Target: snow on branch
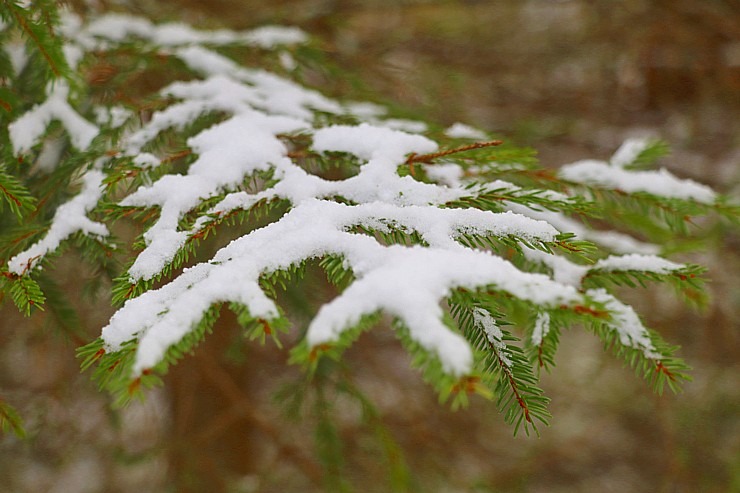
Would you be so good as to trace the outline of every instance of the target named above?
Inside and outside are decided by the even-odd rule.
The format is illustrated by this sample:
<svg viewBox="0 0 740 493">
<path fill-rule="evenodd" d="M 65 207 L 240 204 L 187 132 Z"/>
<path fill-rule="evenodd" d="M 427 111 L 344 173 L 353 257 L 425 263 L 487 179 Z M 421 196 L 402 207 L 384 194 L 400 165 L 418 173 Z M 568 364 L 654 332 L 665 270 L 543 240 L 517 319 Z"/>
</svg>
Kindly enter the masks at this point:
<svg viewBox="0 0 740 493">
<path fill-rule="evenodd" d="M 449 371 L 458 374 L 470 369 L 471 355 L 466 343 L 442 324 L 440 302 L 453 288 L 489 286 L 537 304 L 552 306 L 573 303 L 582 299 L 575 289 L 555 282 L 543 275 L 521 272 L 508 262 L 489 253 L 463 248 L 384 246 L 369 236 L 348 233 L 346 212 L 354 212 L 355 207 L 315 199 L 302 202 L 278 221 L 235 240 L 216 254 L 211 262 L 197 265 L 156 291 L 149 291 L 127 302 L 116 314 L 102 333 L 109 349 L 115 351 L 124 342 L 134 337 L 140 339 L 134 371 L 140 372 L 156 364 L 169 346 L 177 342 L 199 320 L 206 308 L 215 303 L 234 302 L 247 306 L 251 315 L 258 318 L 270 319 L 278 316 L 275 306 L 258 287 L 259 276 L 287 268 L 304 260 L 332 255 L 344 258 L 357 280 L 338 297 L 323 307 L 309 327 L 308 342 L 315 345 L 333 340 L 344 330 L 356 324 L 362 315 L 383 310 L 403 320 L 421 345 L 437 353 Z"/>
<path fill-rule="evenodd" d="M 562 167 L 558 173 L 560 177 L 571 182 L 597 186 L 624 191 L 628 193 L 643 192 L 663 197 L 687 200 L 694 200 L 701 203 L 710 204 L 714 203 L 716 199 L 716 193 L 710 188 L 689 179 L 679 179 L 664 168 L 657 171 L 629 171 L 613 164 L 595 160 L 582 160 Z"/>
<path fill-rule="evenodd" d="M 50 227 L 43 239 L 36 243 L 26 250 L 10 259 L 8 266 L 9 271 L 17 275 L 22 275 L 27 273 L 31 270 L 48 254 L 56 250 L 62 242 L 77 232 L 100 238 L 106 237 L 110 234 L 106 225 L 89 219 L 87 215 L 99 202 L 104 190 L 103 181 L 106 175 L 97 167 L 86 172 L 81 178 L 82 188 L 79 193 L 70 200 L 57 208 Z"/>
<path fill-rule="evenodd" d="M 49 86 L 47 100 L 36 106 L 8 125 L 8 129 L 14 153 L 18 155 L 29 151 L 41 139 L 52 120 L 58 120 L 67 131 L 73 146 L 79 150 L 86 150 L 90 145 L 99 132 L 99 128 L 85 119 L 76 112 L 67 101 L 69 94 L 69 86 L 64 81 L 58 81 Z"/>
<path fill-rule="evenodd" d="M 160 91 L 161 105 L 139 126 L 124 108 L 115 135 L 94 166 L 82 176 L 82 191 L 57 209 L 46 237 L 9 261 L 9 272 L 22 277 L 75 232 L 106 238 L 109 229 L 87 216 L 104 198 L 120 208 L 155 209 L 156 217 L 142 234 L 143 245 L 120 283 L 132 294 L 102 330 L 103 353 L 135 349 L 130 378 L 140 377 L 167 359 L 168 351 L 188 338 L 214 306 L 226 303 L 244 310 L 255 320 L 276 321 L 282 314 L 264 284 L 265 279 L 317 259 L 334 258 L 352 278 L 348 286 L 320 308 L 308 327 L 306 341 L 309 346 L 331 345 L 369 316 L 383 311 L 402 324 L 413 342 L 437 358 L 444 372 L 458 379 L 476 373 L 477 338 L 451 326 L 444 305 L 455 295 L 475 310 L 465 315 L 494 351 L 503 376 L 528 420 L 531 403 L 544 401 L 535 390 L 528 405 L 520 392 L 534 376 L 520 372 L 527 361 L 509 333 L 501 329 L 488 308 L 512 299 L 528 305 L 536 316 L 531 340 L 537 347 L 553 338 L 570 316 L 589 316 L 608 329 L 624 347 L 635 349 L 652 364 L 667 356 L 633 310 L 589 277 L 638 274 L 653 279 L 692 272 L 690 267 L 657 257 L 658 247 L 624 233 L 594 230 L 572 216 L 589 214 L 596 201 L 573 193 L 584 188 L 600 188 L 713 205 L 717 196 L 711 189 L 690 180 L 681 180 L 666 171 L 635 171 L 639 164 L 663 150 L 646 139 L 627 141 L 609 161 L 580 161 L 544 176 L 553 186 L 532 187 L 532 181 L 511 179 L 495 162 L 499 143 L 482 132 L 459 122 L 443 131 L 448 138 L 487 140 L 448 149 L 431 138 L 425 123 L 386 117 L 386 110 L 370 103 L 339 103 L 291 80 L 260 69 L 245 68 L 216 50 L 219 46 L 244 45 L 259 49 L 306 42 L 305 34 L 293 28 L 267 27 L 245 32 L 196 30 L 183 24 L 156 25 L 147 20 L 118 14 L 104 16 L 85 25 L 68 17 L 65 26 L 70 59 L 130 42 L 178 58 L 195 79 L 170 83 Z M 57 81 L 46 100 L 9 125 L 14 153 L 27 152 L 41 140 L 51 119 L 60 120 L 76 149 L 85 151 L 101 132 L 69 106 L 69 86 Z M 202 237 L 232 213 L 248 212 L 269 201 L 284 203 L 287 210 L 263 227 L 247 232 L 216 252 L 211 259 L 189 266 L 169 280 L 163 278 L 181 264 L 191 240 Z M 120 162 L 140 178 L 134 191 L 110 193 L 103 185 L 107 173 L 113 173 Z M 189 157 L 178 172 L 168 172 L 169 157 L 156 145 L 172 133 L 178 134 L 178 151 Z M 312 171 L 310 160 L 342 166 L 343 176 L 332 179 Z M 106 132 L 114 125 L 114 109 L 96 109 Z M 412 238 L 408 245 L 384 240 L 395 233 Z M 468 170 L 485 169 L 487 181 L 475 182 Z M 489 155 L 482 159 L 450 159 L 452 153 Z M 574 237 L 599 243 L 603 253 L 585 241 L 568 243 Z M 512 175 L 532 169 L 511 165 Z M 552 246 L 564 247 L 565 255 L 554 254 Z M 164 284 L 149 290 L 154 279 Z"/>
</svg>

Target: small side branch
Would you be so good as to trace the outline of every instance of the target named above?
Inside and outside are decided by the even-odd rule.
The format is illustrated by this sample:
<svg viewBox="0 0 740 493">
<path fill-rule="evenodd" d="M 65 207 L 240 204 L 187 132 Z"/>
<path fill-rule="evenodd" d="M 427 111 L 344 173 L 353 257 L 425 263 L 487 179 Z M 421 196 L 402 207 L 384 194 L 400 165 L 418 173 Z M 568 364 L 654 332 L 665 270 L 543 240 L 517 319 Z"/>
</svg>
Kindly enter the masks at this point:
<svg viewBox="0 0 740 493">
<path fill-rule="evenodd" d="M 405 162 L 405 164 L 412 165 L 415 163 L 432 164 L 432 160 L 449 155 L 453 154 L 482 148 L 498 146 L 504 142 L 499 140 L 492 140 L 494 141 L 483 142 L 479 142 L 455 148 L 428 154 L 420 154 L 411 153 Z"/>
<path fill-rule="evenodd" d="M 42 41 L 27 21 L 28 20 L 16 10 L 18 7 L 14 5 L 10 5 L 13 11 L 13 16 L 18 24 L 25 33 L 32 39 L 47 62 L 55 76 L 59 77 L 61 73 L 59 69 L 56 65 L 51 55 L 45 47 Z"/>
</svg>

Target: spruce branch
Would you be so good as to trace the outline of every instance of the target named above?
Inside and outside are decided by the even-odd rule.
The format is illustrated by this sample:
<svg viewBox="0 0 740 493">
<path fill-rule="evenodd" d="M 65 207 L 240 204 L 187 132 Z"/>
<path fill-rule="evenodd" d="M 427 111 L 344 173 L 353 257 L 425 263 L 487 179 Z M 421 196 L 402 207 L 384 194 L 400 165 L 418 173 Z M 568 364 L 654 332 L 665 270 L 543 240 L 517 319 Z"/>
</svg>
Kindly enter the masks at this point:
<svg viewBox="0 0 740 493">
<path fill-rule="evenodd" d="M 102 16 L 83 25 L 64 42 L 82 54 L 80 85 L 58 80 L 48 91 L 13 81 L 23 94 L 0 94 L 9 132 L 1 132 L 0 222 L 29 221 L 4 231 L 0 246 L 4 260 L 0 287 L 27 316 L 45 300 L 53 318 L 77 340 L 79 320 L 53 278 L 50 259 L 72 245 L 98 272 L 112 274 L 114 314 L 98 339 L 78 350 L 82 369 L 94 368 L 92 377 L 122 405 L 159 383 L 169 368 L 194 350 L 211 331 L 225 306 L 234 312 L 245 340 L 283 344 L 279 337 L 290 329 L 291 312 L 285 298 L 317 265 L 337 291 L 333 299 L 312 310 L 300 342 L 290 349 L 290 362 L 304 367 L 317 421 L 316 446 L 331 488 L 344 490 L 339 433 L 332 421 L 331 392 L 342 392 L 358 402 L 390 456 L 396 453 L 375 412 L 350 383 L 330 377 L 345 350 L 386 315 L 416 369 L 454 409 L 466 404 L 473 394 L 495 401 L 506 422 L 528 434 L 549 421 L 548 400 L 537 384 L 538 368 L 551 369 L 562 331 L 577 324 L 591 329 L 658 391 L 679 390 L 688 368 L 665 342 L 608 289 L 670 283 L 689 299 L 702 300 L 702 267 L 674 263 L 657 256 L 667 239 L 693 233 L 692 217 L 718 214 L 736 219 L 738 207 L 704 186 L 648 167 L 668 151 L 662 142 L 630 139 L 607 161 L 580 161 L 554 171 L 539 168 L 533 151 L 476 135 L 473 144 L 470 129 L 440 137 L 423 122 L 398 119 L 381 110 L 335 101 L 284 76 L 262 70 L 274 61 L 274 43 L 302 43 L 300 32 L 276 29 L 267 40 L 256 32 L 205 32 L 182 26 L 187 42 L 146 20 Z M 45 28 L 31 11 L 7 9 L 43 58 L 63 76 L 67 68 L 55 30 L 54 4 L 41 1 L 51 22 Z M 56 162 L 39 172 L 41 148 L 64 127 L 69 138 Z M 155 95 L 138 83 L 153 73 L 161 83 Z M 118 242 L 108 228 L 137 228 Z M 260 69 L 241 66 L 235 59 L 259 60 Z M 320 53 L 296 48 L 313 64 Z M 394 483 L 405 485 L 402 466 Z M 605 228 L 637 233 L 638 239 Z M 44 62 L 35 60 L 27 77 Z M 119 29 L 100 29 L 112 21 Z"/>
<path fill-rule="evenodd" d="M 436 159 L 458 153 L 490 147 L 498 146 L 504 143 L 498 139 L 493 141 L 472 143 L 451 149 L 420 155 L 415 153 L 411 153 L 404 163 L 412 167 L 415 163 L 426 164 L 431 164 Z"/>
<path fill-rule="evenodd" d="M 3 19 L 10 21 L 32 42 L 35 48 L 44 58 L 53 74 L 57 79 L 67 73 L 69 69 L 61 49 L 61 43 L 55 39 L 56 35 L 53 30 L 56 8 L 53 2 L 42 1 L 33 6 L 40 15 L 44 17 L 45 22 L 39 22 L 31 16 L 34 11 L 21 7 L 15 0 L 2 0 L 5 5 Z"/>
<path fill-rule="evenodd" d="M 22 439 L 26 438 L 26 432 L 23 424 L 23 420 L 15 409 L 1 399 L 0 400 L 0 432 L 6 434 L 12 431 L 18 438 Z"/>
<path fill-rule="evenodd" d="M 0 212 L 2 212 L 2 203 L 6 203 L 11 211 L 19 220 L 23 218 L 24 214 L 35 209 L 36 203 L 34 198 L 25 186 L 18 181 L 18 179 L 5 171 L 0 169 L 0 194 L 5 201 L 0 201 Z"/>
</svg>

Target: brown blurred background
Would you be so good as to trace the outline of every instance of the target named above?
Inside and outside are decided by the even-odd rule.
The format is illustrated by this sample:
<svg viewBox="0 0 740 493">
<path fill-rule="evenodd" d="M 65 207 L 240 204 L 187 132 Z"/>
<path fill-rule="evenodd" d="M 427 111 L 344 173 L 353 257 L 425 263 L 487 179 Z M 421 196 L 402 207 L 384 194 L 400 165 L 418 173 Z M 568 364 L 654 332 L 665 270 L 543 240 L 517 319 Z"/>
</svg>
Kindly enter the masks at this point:
<svg viewBox="0 0 740 493">
<path fill-rule="evenodd" d="M 109 397 L 97 393 L 74 359 L 75 339 L 62 343 L 42 318 L 23 320 L 7 305 L 0 314 L 0 393 L 19 410 L 28 424 L 29 440 L 0 437 L 0 490 L 15 492 L 244 492 L 391 491 L 391 485 L 422 492 L 740 492 L 740 375 L 738 371 L 740 311 L 738 232 L 708 223 L 700 225 L 709 245 L 690 259 L 709 267 L 711 305 L 703 314 L 681 307 L 668 289 L 625 293 L 649 325 L 683 348 L 680 354 L 694 367 L 693 380 L 680 395 L 655 396 L 639 378 L 603 349 L 595 338 L 576 329 L 564 334 L 553 374 L 542 377 L 554 417 L 540 438 L 515 437 L 491 403 L 475 399 L 468 410 L 451 413 L 411 369 L 390 330 L 380 327 L 367 334 L 345 355 L 341 378 L 375 400 L 375 413 L 365 413 L 350 392 L 337 394 L 328 383 L 325 396 L 341 442 L 343 483 L 328 481 L 320 463 L 331 447 L 315 448 L 314 431 L 322 423 L 315 389 L 300 421 L 289 418 L 275 396 L 296 394 L 301 373 L 286 364 L 287 351 L 239 342 L 233 318 L 227 312 L 201 348 L 172 371 L 165 387 L 152 393 L 146 401 L 118 412 L 109 409 Z M 365 82 L 360 91 L 345 79 L 316 78 L 329 96 L 382 99 L 406 108 L 409 114 L 445 125 L 462 121 L 538 150 L 543 165 L 555 166 L 584 158 L 607 158 L 627 136 L 650 135 L 669 141 L 674 153 L 660 165 L 738 198 L 740 167 L 740 2 L 733 0 L 536 0 L 506 1 L 276 0 L 146 1 L 86 1 L 102 10 L 126 11 L 163 20 L 181 20 L 198 26 L 243 29 L 269 23 L 296 25 L 321 39 L 329 55 Z M 332 291 L 311 268 L 301 287 L 310 287 L 308 301 L 286 292 L 284 301 L 298 307 L 297 325 L 305 324 L 317 302 L 332 297 Z M 81 307 L 86 339 L 95 338 L 111 310 L 104 307 Z M 381 457 L 397 453 L 386 436 L 393 436 L 411 473 L 386 468 Z M 60 261 L 60 276 L 77 280 L 80 272 Z"/>
</svg>

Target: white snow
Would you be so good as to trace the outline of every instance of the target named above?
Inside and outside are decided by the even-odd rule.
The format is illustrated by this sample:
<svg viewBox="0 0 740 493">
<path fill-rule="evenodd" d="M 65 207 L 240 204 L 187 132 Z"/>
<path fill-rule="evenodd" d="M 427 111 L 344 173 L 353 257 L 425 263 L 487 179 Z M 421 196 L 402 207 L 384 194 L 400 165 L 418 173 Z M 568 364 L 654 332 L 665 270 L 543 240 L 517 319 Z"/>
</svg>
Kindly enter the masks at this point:
<svg viewBox="0 0 740 493">
<path fill-rule="evenodd" d="M 308 36 L 301 30 L 294 27 L 272 26 L 263 26 L 247 32 L 241 35 L 240 39 L 248 44 L 255 45 L 267 49 L 280 45 L 305 44 L 308 40 Z"/>
<path fill-rule="evenodd" d="M 526 258 L 532 261 L 541 263 L 551 269 L 552 273 L 552 278 L 557 282 L 577 288 L 581 286 L 581 282 L 583 278 L 589 270 L 589 266 L 579 265 L 563 257 L 532 249 L 524 248 L 523 252 Z"/>
<path fill-rule="evenodd" d="M 675 263 L 654 255 L 631 254 L 622 256 L 611 256 L 605 259 L 599 260 L 591 269 L 610 272 L 613 271 L 638 271 L 665 274 L 684 268 L 684 264 Z"/>
<path fill-rule="evenodd" d="M 132 280 L 152 278 L 173 258 L 187 238 L 187 232 L 178 232 L 178 224 L 181 218 L 203 200 L 239 185 L 245 177 L 259 170 L 267 170 L 270 165 L 279 163 L 287 152 L 283 143 L 276 138 L 277 134 L 304 128 L 304 122 L 280 116 L 269 116 L 255 112 L 235 116 L 209 128 L 188 140 L 189 147 L 199 156 L 190 167 L 186 175 L 166 175 L 151 185 L 142 187 L 121 201 L 122 206 L 160 207 L 160 217 L 144 236 L 147 247 L 139 256 L 129 271 Z"/>
<path fill-rule="evenodd" d="M 441 163 L 437 164 L 424 166 L 424 170 L 429 178 L 441 184 L 454 188 L 462 187 L 463 183 L 464 171 L 462 167 L 454 163 Z"/>
<path fill-rule="evenodd" d="M 100 125 L 104 125 L 110 128 L 117 128 L 124 124 L 133 114 L 131 111 L 122 106 L 113 106 L 109 107 L 99 106 L 94 108 L 96 117 L 96 122 Z"/>
<path fill-rule="evenodd" d="M 13 41 L 5 42 L 3 48 L 6 52 L 11 63 L 11 67 L 13 68 L 13 73 L 17 75 L 21 73 L 25 67 L 28 61 L 28 55 L 24 43 Z"/>
<path fill-rule="evenodd" d="M 657 171 L 629 171 L 602 161 L 592 160 L 582 160 L 562 167 L 557 174 L 562 178 L 569 181 L 619 190 L 629 193 L 644 192 L 663 197 L 695 201 L 710 204 L 714 203 L 716 195 L 712 189 L 689 179 L 679 179 L 663 168 Z"/>
<path fill-rule="evenodd" d="M 307 35 L 296 27 L 264 26 L 253 30 L 238 32 L 223 29 L 211 31 L 197 30 L 188 25 L 181 23 L 171 23 L 156 25 L 145 19 L 124 14 L 117 14 L 113 13 L 101 16 L 89 23 L 79 37 L 84 41 L 88 48 L 96 46 L 95 38 L 113 42 L 122 42 L 129 38 L 134 37 L 147 40 L 158 46 L 167 47 L 201 44 L 218 45 L 241 44 L 257 46 L 266 49 L 281 45 L 304 44 L 308 39 Z"/>
<path fill-rule="evenodd" d="M 593 230 L 574 220 L 558 212 L 544 210 L 536 211 L 524 205 L 507 202 L 506 208 L 527 216 L 547 222 L 562 232 L 574 233 L 576 238 L 593 242 L 607 248 L 615 253 L 626 254 L 634 253 L 647 254 L 657 254 L 660 250 L 659 246 L 642 242 L 626 234 L 614 231 Z"/>
<path fill-rule="evenodd" d="M 373 126 L 363 122 L 360 126 L 335 125 L 320 129 L 314 133 L 313 144 L 313 149 L 319 152 L 335 151 L 351 153 L 364 160 L 370 160 L 374 158 L 386 158 L 393 161 L 396 167 L 405 161 L 405 156 L 412 153 L 430 153 L 435 151 L 439 148 L 435 142 L 423 136 L 411 134 L 396 130 Z"/>
<path fill-rule="evenodd" d="M 641 153 L 651 145 L 652 139 L 640 137 L 626 139 L 613 155 L 610 160 L 610 164 L 616 167 L 623 168 L 633 163 Z"/>
<path fill-rule="evenodd" d="M 16 120 L 8 125 L 8 129 L 14 153 L 21 154 L 30 150 L 41 139 L 52 120 L 58 120 L 67 130 L 72 145 L 78 150 L 86 150 L 93 140 L 99 133 L 98 127 L 87 121 L 74 110 L 67 101 L 69 90 L 68 85 L 62 81 L 57 81 L 48 87 L 48 96 L 45 102 L 35 106 Z"/>
<path fill-rule="evenodd" d="M 82 176 L 82 189 L 75 197 L 58 207 L 52 220 L 51 226 L 44 238 L 20 254 L 10 259 L 8 266 L 10 272 L 20 275 L 24 274 L 34 268 L 45 255 L 57 249 L 62 242 L 76 232 L 81 232 L 85 234 L 100 237 L 109 236 L 109 231 L 104 224 L 93 221 L 87 217 L 87 213 L 93 209 L 101 198 L 104 187 L 102 183 L 105 176 L 99 169 L 91 169 Z"/>
<path fill-rule="evenodd" d="M 321 308 L 308 327 L 307 342 L 312 345 L 331 343 L 365 315 L 382 311 L 402 321 L 415 341 L 438 356 L 447 372 L 463 376 L 472 369 L 473 353 L 465 339 L 443 323 L 442 301 L 456 288 L 498 290 L 540 307 L 531 341 L 538 345 L 548 333 L 550 321 L 548 309 L 593 301 L 603 303 L 613 316 L 608 322 L 623 344 L 641 349 L 648 358 L 659 358 L 636 312 L 603 290 L 582 291 L 581 280 L 589 270 L 635 270 L 665 273 L 684 267 L 653 255 L 659 250 L 620 233 L 594 231 L 558 213 L 505 203 L 508 213 L 440 207 L 453 200 L 500 188 L 516 194 L 523 189 L 503 180 L 467 188 L 461 166 L 443 161 L 423 167 L 434 183 L 424 183 L 398 173 L 410 155 L 436 152 L 439 144 L 419 133 L 427 131 L 425 123 L 385 117 L 386 109 L 370 103 L 341 104 L 296 83 L 263 70 L 247 69 L 210 48 L 241 43 L 264 48 L 307 42 L 301 30 L 271 26 L 249 31 L 200 31 L 179 23 L 156 25 L 147 20 L 120 14 L 107 14 L 86 25 L 71 16 L 63 24 L 69 43 L 64 52 L 73 66 L 82 53 L 137 37 L 180 59 L 203 79 L 172 83 L 160 92 L 177 100 L 137 129 L 125 131 L 117 144 L 120 154 L 144 170 L 159 166 L 164 157 L 143 150 L 164 130 L 183 130 L 204 114 L 218 114 L 219 120 L 186 140 L 195 160 L 180 174 L 168 174 L 137 189 L 121 200 L 119 205 L 158 209 L 159 217 L 143 236 L 146 245 L 128 272 L 132 282 L 155 278 L 189 239 L 225 213 L 250 207 L 260 200 L 285 199 L 291 206 L 282 217 L 227 244 L 210 260 L 185 269 L 171 281 L 124 303 L 101 333 L 107 351 L 115 351 L 132 338 L 139 340 L 133 368 L 134 376 L 153 366 L 200 321 L 205 311 L 215 303 L 232 302 L 245 305 L 252 316 L 269 320 L 280 316 L 276 305 L 260 288 L 260 276 L 326 255 L 339 256 L 355 276 L 352 284 Z M 711 203 L 715 193 L 691 180 L 680 180 L 664 170 L 632 172 L 624 169 L 649 144 L 642 140 L 627 141 L 608 162 L 582 161 L 563 167 L 560 176 L 573 182 Z M 459 241 L 463 235 L 517 237 L 530 242 L 553 242 L 559 230 L 601 243 L 622 256 L 611 256 L 591 266 L 578 265 L 563 257 L 523 248 L 526 259 L 547 265 L 553 276 L 525 272 L 490 252 L 464 247 Z M 76 231 L 105 238 L 108 228 L 86 216 L 102 198 L 102 158 L 84 176 L 80 193 L 58 209 L 46 237 L 8 262 L 11 273 L 23 274 Z M 8 126 L 14 153 L 26 152 L 39 142 L 51 120 L 60 120 L 77 149 L 88 149 L 99 128 L 82 118 L 68 103 L 69 88 L 60 81 L 49 89 L 48 99 Z M 299 133 L 310 140 L 310 150 L 317 153 L 348 153 L 361 166 L 357 175 L 334 182 L 309 173 L 291 160 L 285 136 Z M 487 311 L 475 310 L 474 317 L 505 363 L 510 366 L 502 331 Z M 357 227 L 419 234 L 425 245 L 384 245 L 375 236 L 355 232 Z M 131 114 L 122 107 L 95 108 L 100 125 L 121 126 Z M 446 130 L 447 137 L 487 140 L 486 133 L 458 122 Z M 250 193 L 243 189 L 244 181 L 260 171 L 271 171 L 275 183 Z M 182 218 L 208 199 L 222 198 L 187 229 L 180 229 Z M 323 126 L 317 113 L 356 116 L 364 124 Z M 282 51 L 279 61 L 290 71 L 296 63 L 289 51 Z M 559 201 L 570 200 L 566 195 L 543 191 L 543 197 Z"/>
<path fill-rule="evenodd" d="M 496 323 L 492 316 L 485 310 L 481 308 L 476 308 L 473 313 L 473 317 L 476 324 L 480 326 L 486 335 L 487 340 L 496 348 L 498 357 L 503 364 L 509 368 L 513 367 L 513 363 L 507 353 L 507 347 L 503 340 L 503 333 Z"/>
<path fill-rule="evenodd" d="M 611 320 L 607 323 L 611 329 L 616 331 L 622 345 L 642 350 L 646 358 L 661 360 L 662 356 L 656 352 L 648 333 L 633 308 L 621 302 L 603 288 L 601 289 L 594 289 L 586 291 L 586 295 L 597 302 L 603 303 L 610 313 Z"/>
<path fill-rule="evenodd" d="M 489 139 L 488 135 L 484 132 L 466 124 L 458 122 L 452 125 L 445 130 L 445 135 L 452 138 L 463 138 L 472 139 L 480 141 L 484 141 Z"/>
<path fill-rule="evenodd" d="M 343 257 L 358 279 L 335 299 L 323 306 L 308 328 L 308 342 L 313 345 L 332 341 L 344 330 L 358 322 L 362 315 L 383 310 L 401 319 L 409 329 L 412 337 L 428 349 L 437 353 L 448 371 L 460 375 L 470 369 L 471 352 L 464 340 L 450 331 L 441 321 L 441 301 L 453 288 L 491 286 L 537 304 L 550 307 L 577 302 L 581 297 L 574 288 L 557 283 L 542 275 L 521 272 L 508 262 L 489 253 L 449 245 L 424 247 L 382 246 L 373 237 L 346 232 L 347 211 L 354 212 L 355 208 L 326 201 L 307 199 L 276 222 L 235 240 L 218 252 L 210 263 L 198 265 L 156 291 L 147 292 L 123 306 L 104 330 L 103 337 L 111 351 L 127 340 L 137 336 L 140 342 L 135 365 L 137 373 L 157 363 L 168 347 L 200 319 L 204 307 L 216 302 L 234 301 L 247 305 L 253 316 L 267 318 L 275 317 L 275 307 L 257 287 L 260 274 L 287 267 L 302 260 L 331 254 Z"/>
<path fill-rule="evenodd" d="M 411 133 L 422 133 L 427 131 L 428 127 L 426 123 L 419 121 L 405 119 L 389 118 L 387 119 L 379 119 L 372 122 L 374 125 Z"/>
<path fill-rule="evenodd" d="M 278 56 L 279 61 L 281 66 L 286 70 L 292 72 L 298 67 L 298 63 L 295 59 L 289 52 L 285 51 L 281 51 Z"/>
<path fill-rule="evenodd" d="M 540 312 L 536 319 L 535 324 L 531 338 L 532 344 L 538 347 L 542 342 L 545 336 L 549 333 L 550 329 L 550 316 L 548 312 Z"/>
</svg>

